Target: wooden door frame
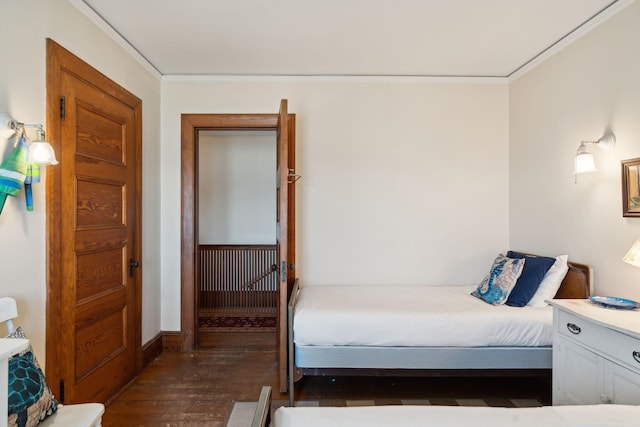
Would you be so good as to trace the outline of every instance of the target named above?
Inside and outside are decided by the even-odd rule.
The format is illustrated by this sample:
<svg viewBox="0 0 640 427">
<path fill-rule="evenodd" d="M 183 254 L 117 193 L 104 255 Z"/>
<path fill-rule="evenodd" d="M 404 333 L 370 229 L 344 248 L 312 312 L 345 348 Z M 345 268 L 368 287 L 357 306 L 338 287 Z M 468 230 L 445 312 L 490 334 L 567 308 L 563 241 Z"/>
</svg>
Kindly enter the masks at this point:
<svg viewBox="0 0 640 427">
<path fill-rule="evenodd" d="M 196 220 L 197 198 L 195 193 L 197 189 L 196 170 L 198 132 L 204 130 L 277 130 L 277 124 L 278 114 L 181 114 L 181 314 L 180 343 L 182 351 L 190 351 L 196 346 L 196 277 L 197 225 Z M 295 192 L 292 188 L 289 197 L 288 234 L 289 256 L 290 262 L 295 265 Z M 289 163 L 293 168 L 295 161 L 295 139 L 290 138 L 289 151 Z M 288 114 L 291 132 L 295 132 L 295 114 Z"/>
<path fill-rule="evenodd" d="M 134 113 L 135 136 L 133 141 L 136 145 L 136 175 L 135 179 L 136 199 L 136 215 L 134 229 L 133 255 L 137 260 L 142 260 L 142 234 L 141 230 L 142 206 L 142 101 L 137 97 L 48 37 L 47 42 L 47 64 L 46 95 L 47 136 L 56 153 L 62 153 L 60 106 L 61 89 L 60 84 L 63 72 L 69 73 L 104 92 L 131 108 Z M 59 384 L 64 350 L 58 338 L 63 320 L 66 315 L 61 304 L 62 283 L 60 257 L 63 237 L 60 232 L 62 218 L 64 214 L 61 210 L 61 166 L 47 166 L 46 198 L 47 268 L 46 333 L 46 376 L 54 395 L 60 396 Z M 142 274 L 139 268 L 136 272 L 136 298 L 133 316 L 135 327 L 134 339 L 135 345 L 135 372 L 139 373 L 143 367 L 141 335 L 142 303 Z M 60 158 L 62 164 L 66 159 Z"/>
</svg>

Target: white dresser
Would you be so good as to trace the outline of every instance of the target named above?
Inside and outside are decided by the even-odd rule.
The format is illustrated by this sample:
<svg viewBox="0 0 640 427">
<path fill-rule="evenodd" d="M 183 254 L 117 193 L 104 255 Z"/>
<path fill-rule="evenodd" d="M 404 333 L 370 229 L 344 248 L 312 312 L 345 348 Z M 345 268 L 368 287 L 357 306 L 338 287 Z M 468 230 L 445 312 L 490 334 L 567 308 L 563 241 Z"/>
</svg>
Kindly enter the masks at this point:
<svg viewBox="0 0 640 427">
<path fill-rule="evenodd" d="M 586 300 L 550 300 L 554 310 L 554 316 L 552 392 L 554 405 L 611 403 L 640 405 L 640 311 L 621 310 L 604 308 L 593 304 Z"/>
</svg>

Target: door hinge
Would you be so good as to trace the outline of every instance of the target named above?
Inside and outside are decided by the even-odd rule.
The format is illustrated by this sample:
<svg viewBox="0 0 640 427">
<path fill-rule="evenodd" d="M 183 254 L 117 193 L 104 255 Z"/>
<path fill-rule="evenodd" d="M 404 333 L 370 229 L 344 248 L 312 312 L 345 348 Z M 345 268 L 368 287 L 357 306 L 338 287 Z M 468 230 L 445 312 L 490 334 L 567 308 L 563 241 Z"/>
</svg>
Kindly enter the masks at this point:
<svg viewBox="0 0 640 427">
<path fill-rule="evenodd" d="M 61 96 L 60 99 L 60 118 L 61 120 L 65 120 L 66 110 L 65 96 Z"/>
<path fill-rule="evenodd" d="M 301 177 L 301 175 L 300 174 L 296 174 L 294 169 L 290 168 L 288 168 L 288 173 L 287 177 L 288 179 L 288 183 L 291 184 L 296 183 Z"/>
<path fill-rule="evenodd" d="M 287 281 L 287 268 L 286 261 L 282 261 L 282 265 L 280 270 L 281 274 L 281 278 L 280 282 L 283 283 Z"/>
<path fill-rule="evenodd" d="M 65 397 L 64 384 L 65 383 L 64 379 L 60 379 L 60 386 L 59 399 L 59 403 L 64 403 L 64 395 Z"/>
</svg>

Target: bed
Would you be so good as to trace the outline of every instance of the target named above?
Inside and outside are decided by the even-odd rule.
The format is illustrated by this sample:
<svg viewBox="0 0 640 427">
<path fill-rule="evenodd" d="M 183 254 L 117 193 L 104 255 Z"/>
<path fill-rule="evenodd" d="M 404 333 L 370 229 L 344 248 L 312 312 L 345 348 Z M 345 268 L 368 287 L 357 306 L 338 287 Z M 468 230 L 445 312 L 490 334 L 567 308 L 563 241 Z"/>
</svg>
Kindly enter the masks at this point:
<svg viewBox="0 0 640 427">
<path fill-rule="evenodd" d="M 552 363 L 552 308 L 548 306 L 540 307 L 515 307 L 490 305 L 470 295 L 475 286 L 315 286 L 303 287 L 296 281 L 288 304 L 289 370 L 289 395 L 290 407 L 294 403 L 295 382 L 308 375 L 550 375 Z M 591 291 L 592 271 L 588 265 L 567 262 L 565 257 L 565 272 L 554 298 L 587 298 Z"/>
<path fill-rule="evenodd" d="M 446 406 L 382 406 L 360 407 L 324 407 L 320 408 L 300 407 L 282 407 L 275 411 L 272 427 L 360 426 L 373 427 L 392 426 L 396 427 L 435 426 L 443 427 L 452 426 L 500 427 L 504 426 L 517 427 L 528 427 L 609 426 L 637 426 L 640 415 L 640 407 L 621 405 L 595 405 L 591 406 L 549 406 L 533 408 L 462 407 Z"/>
<path fill-rule="evenodd" d="M 471 425 L 481 427 L 539 427 L 595 426 L 608 427 L 637 426 L 640 415 L 640 406 L 626 405 L 613 405 L 547 406 L 531 408 L 482 407 L 397 405 L 392 406 L 342 407 L 279 407 L 271 417 L 270 410 L 270 386 L 263 387 L 251 427 L 323 427 L 327 426 L 372 427 L 411 427 L 431 425 L 444 427 Z"/>
</svg>

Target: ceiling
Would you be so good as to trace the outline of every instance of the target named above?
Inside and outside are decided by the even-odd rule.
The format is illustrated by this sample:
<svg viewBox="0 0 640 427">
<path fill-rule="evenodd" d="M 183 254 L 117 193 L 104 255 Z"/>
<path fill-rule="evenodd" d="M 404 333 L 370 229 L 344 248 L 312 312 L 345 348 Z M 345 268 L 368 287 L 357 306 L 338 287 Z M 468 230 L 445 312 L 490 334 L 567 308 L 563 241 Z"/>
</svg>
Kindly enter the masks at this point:
<svg viewBox="0 0 640 427">
<path fill-rule="evenodd" d="M 103 21 L 123 38 L 162 75 L 223 75 L 442 76 L 509 77 L 558 44 L 609 15 L 626 0 L 270 0 L 70 0 Z"/>
</svg>

